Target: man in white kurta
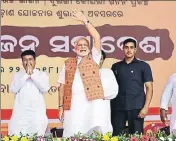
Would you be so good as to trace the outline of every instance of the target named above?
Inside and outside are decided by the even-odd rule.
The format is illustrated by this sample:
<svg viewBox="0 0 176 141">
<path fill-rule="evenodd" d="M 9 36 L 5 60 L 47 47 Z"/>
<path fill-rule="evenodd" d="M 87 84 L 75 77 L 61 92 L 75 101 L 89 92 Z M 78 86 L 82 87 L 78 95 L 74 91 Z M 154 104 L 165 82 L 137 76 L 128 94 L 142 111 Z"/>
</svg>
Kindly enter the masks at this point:
<svg viewBox="0 0 176 141">
<path fill-rule="evenodd" d="M 71 109 L 64 112 L 64 131 L 63 136 L 66 137 L 72 136 L 77 133 L 79 132 L 83 134 L 89 134 L 93 133 L 93 130 L 97 130 L 102 133 L 112 132 L 112 128 L 110 114 L 110 99 L 112 99 L 116 97 L 118 92 L 118 85 L 114 75 L 111 69 L 100 69 L 100 76 L 104 92 L 104 95 L 105 99 L 100 99 L 89 101 L 87 99 L 83 84 L 81 79 L 80 74 L 78 67 L 79 64 L 82 58 L 78 56 L 77 67 L 73 82 L 72 89 L 72 94 Z M 100 60 L 104 57 L 101 57 L 101 53 L 97 49 L 93 47 L 92 50 L 92 56 L 94 61 L 98 64 L 100 64 Z M 65 66 L 64 66 L 59 76 L 58 83 L 65 84 Z"/>
<path fill-rule="evenodd" d="M 172 112 L 170 122 L 170 133 L 176 135 L 176 73 L 175 73 L 171 75 L 166 85 L 162 95 L 161 98 L 161 104 L 160 109 L 161 107 L 160 113 L 162 122 L 164 122 L 165 124 L 167 117 L 167 113 L 168 109 L 169 101 L 171 101 L 172 107 Z"/>
<path fill-rule="evenodd" d="M 101 69 L 100 72 L 102 84 L 104 92 L 105 99 L 100 99 L 89 101 L 87 99 L 83 84 L 81 79 L 80 74 L 78 67 L 78 65 L 81 61 L 81 57 L 78 56 L 77 67 L 73 82 L 72 89 L 72 94 L 71 109 L 64 112 L 64 130 L 63 137 L 69 137 L 79 132 L 83 134 L 89 133 L 88 134 L 92 133 L 94 129 L 99 131 L 102 133 L 112 132 L 112 127 L 110 119 L 110 103 L 109 99 L 111 99 L 115 98 L 118 92 L 118 86 L 115 78 L 113 72 L 109 69 Z M 95 62 L 99 65 L 101 57 L 101 52 L 98 52 L 93 46 L 92 52 L 92 56 Z M 65 66 L 64 66 L 59 76 L 58 83 L 65 84 Z"/>
<path fill-rule="evenodd" d="M 11 86 L 10 87 L 10 91 L 15 94 L 15 99 L 14 104 L 13 111 L 8 127 L 8 134 L 11 135 L 15 134 L 19 136 L 20 132 L 25 135 L 27 134 L 31 135 L 37 133 L 39 134 L 37 135 L 44 135 L 48 124 L 48 119 L 46 113 L 46 108 L 44 96 L 43 94 L 47 92 L 49 89 L 49 78 L 47 74 L 36 69 L 34 69 L 35 65 L 35 53 L 32 51 L 27 51 L 29 50 L 22 52 L 22 59 L 23 65 L 25 69 L 18 72 L 14 75 Z"/>
</svg>

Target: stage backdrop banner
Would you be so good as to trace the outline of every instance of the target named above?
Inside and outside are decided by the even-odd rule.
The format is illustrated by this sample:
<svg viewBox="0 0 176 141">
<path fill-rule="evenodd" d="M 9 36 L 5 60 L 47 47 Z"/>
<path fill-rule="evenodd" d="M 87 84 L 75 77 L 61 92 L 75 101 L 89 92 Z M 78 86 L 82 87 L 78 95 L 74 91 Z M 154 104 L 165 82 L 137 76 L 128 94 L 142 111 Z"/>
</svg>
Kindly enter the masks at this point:
<svg viewBox="0 0 176 141">
<path fill-rule="evenodd" d="M 149 112 L 146 121 L 159 121 L 159 113 L 160 97 L 167 81 L 170 75 L 176 71 L 176 52 L 174 45 L 176 42 L 176 19 L 172 17 L 174 12 L 175 14 L 176 4 L 174 1 L 159 1 L 137 0 L 56 0 L 2 0 L 1 18 L 2 22 L 1 49 L 1 60 L 2 64 L 1 69 L 1 96 L 2 120 L 7 123 L 10 118 L 14 102 L 14 95 L 8 90 L 14 73 L 22 69 L 23 69 L 20 56 L 21 52 L 25 50 L 31 49 L 35 51 L 37 55 L 37 59 L 36 68 L 42 71 L 45 71 L 49 74 L 51 87 L 47 94 L 45 96 L 47 107 L 47 114 L 51 123 L 58 123 L 58 90 L 55 86 L 59 74 L 66 59 L 75 55 L 74 50 L 74 43 L 79 37 L 84 36 L 88 38 L 92 45 L 93 41 L 85 27 L 81 22 L 76 21 L 71 18 L 70 10 L 73 8 L 77 8 L 81 10 L 93 24 L 101 35 L 102 49 L 107 53 L 107 58 L 103 66 L 104 67 L 111 68 L 112 64 L 123 59 L 122 43 L 126 38 L 131 37 L 137 40 L 138 44 L 138 51 L 136 57 L 149 63 L 153 72 L 154 84 L 154 93 Z"/>
</svg>

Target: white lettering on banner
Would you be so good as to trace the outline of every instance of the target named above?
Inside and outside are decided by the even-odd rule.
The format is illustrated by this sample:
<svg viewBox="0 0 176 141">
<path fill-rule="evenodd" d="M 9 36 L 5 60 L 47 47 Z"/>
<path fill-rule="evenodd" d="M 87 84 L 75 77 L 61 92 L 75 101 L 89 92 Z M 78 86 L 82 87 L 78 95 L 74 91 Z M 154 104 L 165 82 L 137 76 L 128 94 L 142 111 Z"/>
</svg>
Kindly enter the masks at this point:
<svg viewBox="0 0 176 141">
<path fill-rule="evenodd" d="M 146 37 L 139 43 L 139 47 L 146 53 L 155 53 L 153 52 L 157 53 L 160 53 L 160 37 L 156 36 L 158 37 L 154 37 L 148 36 L 150 37 Z M 156 46 L 150 45 L 149 44 L 150 42 L 154 42 Z"/>
<path fill-rule="evenodd" d="M 51 49 L 52 52 L 65 52 L 69 53 L 71 51 L 70 44 L 70 42 L 72 46 L 75 46 L 75 41 L 82 37 L 86 38 L 90 43 L 91 41 L 91 37 L 89 36 L 76 36 L 72 38 L 71 38 L 68 36 L 54 36 L 49 40 L 49 44 L 50 44 L 52 48 Z M 134 39 L 137 43 L 138 45 L 138 41 L 133 37 L 129 36 L 124 36 L 117 39 L 114 38 L 116 37 L 109 36 L 105 36 L 101 38 L 101 43 L 102 50 L 103 50 L 107 53 L 113 53 L 116 49 L 116 47 L 122 50 L 123 48 L 123 41 L 129 38 L 130 38 Z M 139 48 L 143 50 L 143 52 L 148 54 L 153 53 L 161 53 L 160 48 L 161 47 L 160 42 L 160 37 L 158 36 L 147 36 L 141 41 L 139 41 Z M 22 47 L 21 51 L 29 50 L 30 49 L 35 51 L 35 48 L 39 46 L 39 42 L 40 43 L 38 38 L 32 35 L 25 35 L 19 39 L 19 46 Z M 2 35 L 1 38 L 1 51 L 4 52 L 14 52 L 14 47 L 17 46 L 18 42 L 16 38 L 14 36 L 8 35 Z M 25 45 L 26 40 L 27 41 L 31 41 L 33 42 L 28 45 Z M 74 48 L 71 49 L 75 52 Z"/>
<path fill-rule="evenodd" d="M 30 49 L 34 51 L 35 51 L 35 48 L 39 46 L 39 42 L 38 38 L 32 35 L 25 35 L 27 36 L 23 36 L 21 39 L 20 37 L 19 44 L 23 49 L 20 50 L 22 51 L 29 50 Z M 30 44 L 25 46 L 25 45 L 22 43 L 26 41 L 34 41 Z"/>
<path fill-rule="evenodd" d="M 90 36 L 84 37 L 86 36 L 78 36 L 74 37 L 71 41 L 71 45 L 75 47 L 76 43 L 77 40 L 81 38 L 86 38 L 89 42 L 90 44 Z M 74 47 L 72 50 L 75 52 L 75 51 Z"/>
<path fill-rule="evenodd" d="M 10 35 L 2 35 L 1 38 L 1 50 L 2 52 L 6 52 L 11 51 L 9 52 L 14 52 L 14 48 L 17 44 L 17 39 L 14 37 Z M 5 43 L 2 41 L 6 41 L 4 40 L 8 40 L 12 42 L 7 42 Z"/>
<path fill-rule="evenodd" d="M 130 36 L 125 36 L 120 38 L 117 40 L 117 45 L 122 51 L 123 49 L 123 43 L 125 40 L 130 38 L 131 39 L 135 40 L 137 45 L 137 40 L 134 38 Z"/>
<path fill-rule="evenodd" d="M 116 40 L 114 38 L 110 36 L 105 36 L 107 37 L 103 37 L 101 40 L 102 45 L 102 49 L 107 53 L 111 53 L 115 51 L 115 49 L 114 45 L 107 43 L 105 43 L 103 42 L 110 41 L 114 42 Z M 111 50 L 106 50 L 104 46 L 108 46 L 110 49 Z"/>
<path fill-rule="evenodd" d="M 55 48 L 50 49 L 54 52 L 69 52 L 69 36 L 55 36 L 51 38 L 50 41 L 49 40 L 51 46 Z M 57 45 L 59 44 L 55 44 L 53 43 L 57 41 L 63 41 L 64 43 L 65 44 Z"/>
</svg>

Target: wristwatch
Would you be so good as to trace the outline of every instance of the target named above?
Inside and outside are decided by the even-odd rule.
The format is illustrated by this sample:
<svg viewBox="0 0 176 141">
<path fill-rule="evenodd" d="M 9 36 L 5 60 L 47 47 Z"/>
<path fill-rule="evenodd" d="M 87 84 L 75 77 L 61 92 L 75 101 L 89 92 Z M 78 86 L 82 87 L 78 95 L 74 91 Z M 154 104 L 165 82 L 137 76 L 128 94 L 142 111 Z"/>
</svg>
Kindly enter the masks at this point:
<svg viewBox="0 0 176 141">
<path fill-rule="evenodd" d="M 63 107 L 63 105 L 59 105 L 58 108 Z"/>
<path fill-rule="evenodd" d="M 88 19 L 87 21 L 83 23 L 86 25 L 89 23 L 90 23 Z"/>
</svg>

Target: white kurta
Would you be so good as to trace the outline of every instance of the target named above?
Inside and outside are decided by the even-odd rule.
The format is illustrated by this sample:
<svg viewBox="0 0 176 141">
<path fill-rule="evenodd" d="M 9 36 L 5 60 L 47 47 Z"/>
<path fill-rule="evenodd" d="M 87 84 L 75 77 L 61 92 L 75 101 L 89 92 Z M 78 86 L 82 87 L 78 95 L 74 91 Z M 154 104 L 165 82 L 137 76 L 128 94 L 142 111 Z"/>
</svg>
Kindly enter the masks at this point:
<svg viewBox="0 0 176 141">
<path fill-rule="evenodd" d="M 98 99 L 96 100 L 88 101 L 85 93 L 82 81 L 78 67 L 77 68 L 75 74 L 72 87 L 72 94 L 71 109 L 64 112 L 64 130 L 63 137 L 69 137 L 79 132 L 84 134 L 89 133 L 93 129 L 98 128 L 102 133 L 111 132 L 112 128 L 110 118 L 110 101 L 108 100 Z M 110 86 L 106 91 L 105 89 L 105 95 L 107 95 L 107 99 L 115 98 L 118 92 L 118 86 L 113 73 L 111 70 L 107 70 L 103 71 L 102 69 L 101 77 L 104 82 L 101 83 Z M 101 52 L 98 52 L 95 47 L 92 50 L 92 54 L 94 61 L 98 64 L 99 64 L 101 57 Z M 65 67 L 64 65 L 63 69 L 60 74 L 58 82 L 64 84 L 65 82 Z M 78 57 L 78 62 L 77 67 L 79 63 L 80 63 L 81 59 L 82 58 Z M 109 73 L 107 76 L 107 72 Z"/>
<path fill-rule="evenodd" d="M 20 132 L 24 134 L 33 134 L 38 133 L 38 135 L 44 135 L 48 124 L 48 119 L 46 113 L 46 108 L 45 101 L 43 93 L 46 93 L 49 89 L 49 79 L 48 75 L 44 72 L 41 72 L 35 69 L 34 68 L 33 74 L 30 76 L 23 70 L 16 73 L 14 76 L 12 83 L 10 87 L 10 91 L 15 94 L 15 99 L 14 104 L 13 111 L 8 127 L 8 132 L 9 136 L 14 134 L 19 135 Z"/>
<path fill-rule="evenodd" d="M 167 85 L 166 85 L 161 98 L 161 105 L 160 107 L 166 110 L 168 110 L 169 101 L 171 100 L 172 108 L 172 112 L 170 122 L 170 130 L 171 134 L 172 134 L 176 135 L 176 73 L 174 73 L 169 79 L 167 83 Z"/>
</svg>

